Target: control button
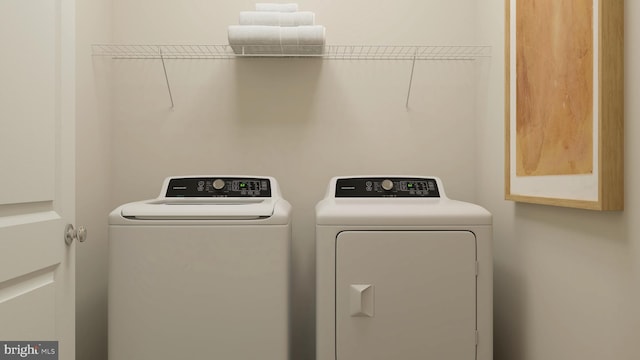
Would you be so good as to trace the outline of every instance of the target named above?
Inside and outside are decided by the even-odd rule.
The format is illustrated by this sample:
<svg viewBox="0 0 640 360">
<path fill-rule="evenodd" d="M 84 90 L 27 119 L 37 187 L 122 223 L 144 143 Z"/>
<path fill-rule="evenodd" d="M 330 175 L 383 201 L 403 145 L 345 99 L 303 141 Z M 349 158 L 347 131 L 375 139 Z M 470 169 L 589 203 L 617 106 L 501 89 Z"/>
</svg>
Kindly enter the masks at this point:
<svg viewBox="0 0 640 360">
<path fill-rule="evenodd" d="M 394 185 L 393 181 L 389 180 L 390 179 L 386 179 L 382 181 L 381 185 L 384 190 L 388 191 L 392 189 L 393 189 Z"/>
<path fill-rule="evenodd" d="M 216 179 L 213 183 L 213 187 L 214 189 L 219 190 L 223 189 L 225 185 L 225 181 L 221 179 Z"/>
</svg>

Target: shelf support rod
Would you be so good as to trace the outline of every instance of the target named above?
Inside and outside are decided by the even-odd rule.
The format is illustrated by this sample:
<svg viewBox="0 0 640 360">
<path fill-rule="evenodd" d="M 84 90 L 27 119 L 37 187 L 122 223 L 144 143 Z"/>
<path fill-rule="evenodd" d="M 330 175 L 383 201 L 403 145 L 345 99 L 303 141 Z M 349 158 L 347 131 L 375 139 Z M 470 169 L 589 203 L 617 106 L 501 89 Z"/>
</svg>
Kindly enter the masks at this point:
<svg viewBox="0 0 640 360">
<path fill-rule="evenodd" d="M 417 54 L 417 50 L 418 49 L 414 50 L 414 54 L 412 64 L 409 82 L 407 95 L 405 107 L 408 109 L 409 107 L 409 102 L 411 91 L 414 72 Z"/>
<path fill-rule="evenodd" d="M 159 47 L 160 58 L 161 58 L 164 74 L 171 104 L 171 107 L 173 110 L 174 106 L 174 102 L 171 90 L 170 83 L 168 77 L 164 58 L 163 54 L 162 49 L 163 48 Z"/>
</svg>

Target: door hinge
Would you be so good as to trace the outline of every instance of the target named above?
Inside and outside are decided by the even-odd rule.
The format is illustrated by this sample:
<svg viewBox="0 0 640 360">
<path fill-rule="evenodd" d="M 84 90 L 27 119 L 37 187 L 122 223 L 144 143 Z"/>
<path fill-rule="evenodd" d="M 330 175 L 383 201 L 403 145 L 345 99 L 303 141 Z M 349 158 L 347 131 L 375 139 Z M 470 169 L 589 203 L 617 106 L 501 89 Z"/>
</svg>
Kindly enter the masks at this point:
<svg viewBox="0 0 640 360">
<path fill-rule="evenodd" d="M 475 346 L 477 347 L 479 343 L 479 333 L 476 329 L 475 334 Z"/>
<path fill-rule="evenodd" d="M 479 263 L 480 262 L 476 261 L 475 266 L 475 273 L 476 277 L 478 276 L 479 272 Z"/>
</svg>

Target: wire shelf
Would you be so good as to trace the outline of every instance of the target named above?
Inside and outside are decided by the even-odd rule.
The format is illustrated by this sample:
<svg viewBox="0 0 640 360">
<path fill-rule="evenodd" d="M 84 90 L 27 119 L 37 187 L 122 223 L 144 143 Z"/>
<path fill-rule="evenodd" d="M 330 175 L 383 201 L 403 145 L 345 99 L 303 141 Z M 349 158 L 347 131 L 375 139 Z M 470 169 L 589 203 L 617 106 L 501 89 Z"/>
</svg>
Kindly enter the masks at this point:
<svg viewBox="0 0 640 360">
<path fill-rule="evenodd" d="M 348 60 L 408 60 L 412 62 L 407 95 L 406 105 L 408 109 L 416 60 L 468 61 L 491 56 L 491 46 L 424 46 L 358 45 L 300 45 L 292 46 L 270 45 L 158 45 L 93 44 L 92 49 L 93 56 L 109 57 L 113 59 L 157 59 L 161 60 L 171 105 L 174 109 L 174 102 L 165 61 L 169 59 L 230 59 L 246 57 L 309 58 Z"/>
<path fill-rule="evenodd" d="M 103 56 L 115 59 L 227 59 L 243 57 L 303 57 L 329 59 L 395 60 L 472 60 L 491 56 L 491 46 L 419 46 L 363 45 L 326 45 L 318 46 L 314 45 L 284 46 L 258 45 L 153 45 L 93 44 L 92 49 L 93 56 Z"/>
</svg>

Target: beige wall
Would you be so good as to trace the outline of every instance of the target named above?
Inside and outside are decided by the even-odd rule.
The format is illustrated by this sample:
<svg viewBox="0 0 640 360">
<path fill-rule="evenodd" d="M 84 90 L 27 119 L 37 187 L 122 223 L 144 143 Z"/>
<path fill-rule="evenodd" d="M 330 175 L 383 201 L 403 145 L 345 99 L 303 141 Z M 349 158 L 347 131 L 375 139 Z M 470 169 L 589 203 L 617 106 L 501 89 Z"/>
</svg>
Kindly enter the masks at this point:
<svg viewBox="0 0 640 360">
<path fill-rule="evenodd" d="M 111 182 L 111 123 L 110 88 L 109 81 L 104 72 L 95 72 L 91 55 L 90 43 L 109 43 L 111 39 L 111 0 L 77 0 L 76 5 L 76 52 L 76 82 L 77 86 L 76 113 L 77 152 L 76 157 L 76 224 L 86 226 L 88 230 L 88 241 L 77 246 L 76 279 L 76 304 L 77 308 L 76 325 L 77 338 L 76 345 L 76 358 L 82 360 L 106 360 L 107 315 L 106 311 L 107 223 L 106 213 L 110 210 Z"/>
<path fill-rule="evenodd" d="M 442 176 L 450 196 L 474 201 L 475 87 L 478 65 L 472 62 L 421 62 L 416 65 L 410 108 L 404 108 L 411 66 L 409 61 L 327 61 L 308 59 L 242 59 L 238 60 L 175 60 L 166 63 L 176 108 L 171 109 L 161 63 L 157 61 L 118 61 L 113 63 L 113 181 L 112 205 L 157 196 L 162 179 L 167 175 L 231 173 L 272 175 L 280 180 L 283 194 L 293 204 L 293 302 L 294 332 L 293 359 L 312 359 L 314 352 L 314 206 L 323 195 L 330 176 L 346 174 L 431 174 Z M 315 11 L 317 23 L 327 26 L 327 36 L 329 44 L 473 44 L 475 12 L 474 1 L 436 2 L 397 1 L 380 7 L 364 1 L 318 1 L 299 1 L 301 9 Z M 116 42 L 141 43 L 227 43 L 227 25 L 236 24 L 239 11 L 252 9 L 254 1 L 196 1 L 168 2 L 115 0 L 114 26 Z"/>
<path fill-rule="evenodd" d="M 226 26 L 236 22 L 238 11 L 250 9 L 256 1 L 188 0 L 174 3 L 145 0 L 94 0 L 78 3 L 78 223 L 89 226 L 90 240 L 78 248 L 78 359 L 106 359 L 106 281 L 107 213 L 120 203 L 157 196 L 163 176 L 202 173 L 248 173 L 273 175 L 279 179 L 285 196 L 294 205 L 294 359 L 312 359 L 314 282 L 313 206 L 323 195 L 327 181 L 333 175 L 363 173 L 416 173 L 442 176 L 449 196 L 482 204 L 495 214 L 495 358 L 504 360 L 549 359 L 637 359 L 640 355 L 633 342 L 640 332 L 639 296 L 640 230 L 634 222 L 640 197 L 630 184 L 637 183 L 640 170 L 630 154 L 640 151 L 627 136 L 627 207 L 623 213 L 603 213 L 511 203 L 503 200 L 503 0 L 425 1 L 404 0 L 387 2 L 321 0 L 298 1 L 302 9 L 316 11 L 318 22 L 326 26 L 329 44 L 492 44 L 493 58 L 473 63 L 423 62 L 417 63 L 409 110 L 404 107 L 411 63 L 399 61 L 323 61 L 304 59 L 176 60 L 166 63 L 176 106 L 171 110 L 160 62 L 142 60 L 113 61 L 89 58 L 88 44 L 100 42 L 144 43 L 226 43 Z M 630 14 L 640 14 L 640 3 L 627 1 L 626 99 L 632 99 L 640 86 L 640 77 L 629 64 L 637 63 L 640 31 Z M 627 101 L 627 134 L 639 133 L 632 120 L 640 115 L 640 106 Z"/>
<path fill-rule="evenodd" d="M 640 243 L 640 226 L 639 222 L 640 196 L 636 188 L 640 175 L 640 167 L 634 156 L 640 149 L 632 136 L 626 136 L 626 208 L 624 212 L 603 213 L 543 206 L 519 204 L 503 200 L 503 166 L 504 148 L 503 135 L 504 77 L 503 72 L 504 0 L 483 0 L 479 7 L 479 42 L 494 46 L 487 96 L 478 98 L 479 107 L 484 107 L 478 125 L 478 201 L 494 214 L 494 262 L 495 358 L 500 360 L 603 359 L 631 360 L 640 358 L 640 351 L 636 345 L 640 329 L 639 291 Z M 626 1 L 625 20 L 626 134 L 637 134 L 640 130 L 635 120 L 640 116 L 640 105 L 636 100 L 640 86 L 640 73 L 634 65 L 640 60 L 640 28 L 638 24 L 640 5 L 637 1 Z"/>
</svg>

